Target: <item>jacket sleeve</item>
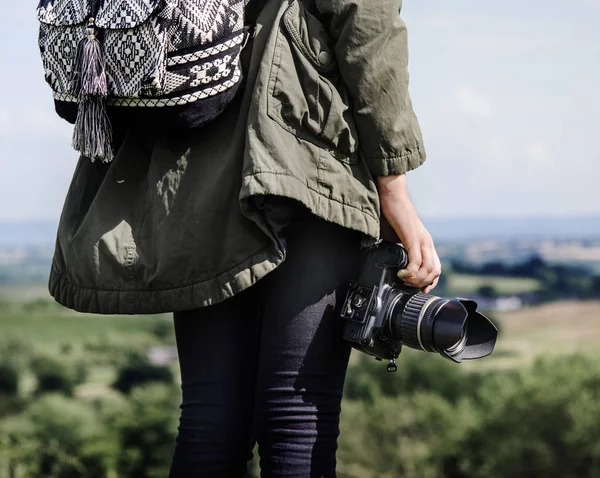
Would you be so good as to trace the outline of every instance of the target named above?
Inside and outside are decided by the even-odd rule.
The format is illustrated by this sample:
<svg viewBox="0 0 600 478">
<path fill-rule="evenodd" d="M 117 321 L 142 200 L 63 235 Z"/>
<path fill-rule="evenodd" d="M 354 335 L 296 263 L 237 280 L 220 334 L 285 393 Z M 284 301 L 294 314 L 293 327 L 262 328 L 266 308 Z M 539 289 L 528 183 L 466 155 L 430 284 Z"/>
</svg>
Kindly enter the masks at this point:
<svg viewBox="0 0 600 478">
<path fill-rule="evenodd" d="M 404 173 L 421 165 L 425 160 L 425 153 L 420 126 L 414 113 L 408 89 L 409 77 L 407 68 L 408 52 L 406 26 L 399 16 L 403 0 L 314 0 L 333 39 L 341 76 L 350 96 L 359 138 L 360 150 L 374 176 L 385 176 Z"/>
</svg>

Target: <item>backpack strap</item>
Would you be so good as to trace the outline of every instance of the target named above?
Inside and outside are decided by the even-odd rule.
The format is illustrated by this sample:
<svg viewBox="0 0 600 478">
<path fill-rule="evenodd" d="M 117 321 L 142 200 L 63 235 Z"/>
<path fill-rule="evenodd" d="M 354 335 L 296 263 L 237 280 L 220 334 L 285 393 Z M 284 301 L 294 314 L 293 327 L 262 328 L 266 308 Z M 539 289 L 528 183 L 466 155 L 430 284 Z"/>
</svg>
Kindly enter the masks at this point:
<svg viewBox="0 0 600 478">
<path fill-rule="evenodd" d="M 250 39 L 254 38 L 255 34 L 256 26 L 257 19 L 268 0 L 248 0 L 245 6 L 245 24 L 244 28 L 245 36 L 244 41 L 242 45 L 242 49 L 244 49 Z"/>
<path fill-rule="evenodd" d="M 248 1 L 245 7 L 245 23 L 246 25 L 254 27 L 256 24 L 257 19 L 260 13 L 266 4 L 268 0 L 248 0 Z"/>
</svg>

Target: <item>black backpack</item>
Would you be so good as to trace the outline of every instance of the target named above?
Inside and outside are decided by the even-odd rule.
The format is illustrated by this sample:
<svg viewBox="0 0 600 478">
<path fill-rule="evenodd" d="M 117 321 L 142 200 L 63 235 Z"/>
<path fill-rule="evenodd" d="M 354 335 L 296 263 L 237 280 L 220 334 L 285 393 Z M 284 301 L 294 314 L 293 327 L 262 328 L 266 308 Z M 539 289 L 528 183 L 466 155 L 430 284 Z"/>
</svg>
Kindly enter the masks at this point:
<svg viewBox="0 0 600 478">
<path fill-rule="evenodd" d="M 113 153 L 111 122 L 118 121 L 139 125 L 166 125 L 170 128 L 197 128 L 216 118 L 231 101 L 241 83 L 240 52 L 253 29 L 244 23 L 245 0 L 40 0 L 36 13 L 40 22 L 39 43 L 46 80 L 53 90 L 56 111 L 61 117 L 74 124 L 73 147 L 91 160 L 112 161 Z"/>
</svg>

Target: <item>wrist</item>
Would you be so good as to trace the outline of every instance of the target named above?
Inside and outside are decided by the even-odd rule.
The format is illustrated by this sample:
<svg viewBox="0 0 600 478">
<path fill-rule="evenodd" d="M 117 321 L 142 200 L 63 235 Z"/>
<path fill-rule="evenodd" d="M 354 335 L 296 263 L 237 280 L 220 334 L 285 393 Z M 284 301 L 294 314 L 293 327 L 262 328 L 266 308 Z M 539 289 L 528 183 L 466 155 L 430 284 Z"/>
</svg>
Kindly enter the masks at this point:
<svg viewBox="0 0 600 478">
<path fill-rule="evenodd" d="M 399 174 L 401 175 L 382 176 L 376 177 L 376 182 L 378 190 L 380 196 L 400 197 L 404 196 L 408 197 L 407 183 L 405 174 Z"/>
</svg>

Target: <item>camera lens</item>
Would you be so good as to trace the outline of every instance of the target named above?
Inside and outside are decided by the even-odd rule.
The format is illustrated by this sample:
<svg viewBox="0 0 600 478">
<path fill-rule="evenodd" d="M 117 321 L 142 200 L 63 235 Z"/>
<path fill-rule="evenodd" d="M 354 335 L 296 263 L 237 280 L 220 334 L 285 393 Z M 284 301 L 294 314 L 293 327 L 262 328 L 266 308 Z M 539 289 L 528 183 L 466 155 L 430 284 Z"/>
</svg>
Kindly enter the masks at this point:
<svg viewBox="0 0 600 478">
<path fill-rule="evenodd" d="M 407 301 L 397 300 L 391 308 L 388 316 L 390 332 L 395 339 L 412 348 L 438 353 L 456 362 L 471 358 L 480 358 L 492 352 L 496 340 L 497 331 L 493 324 L 484 316 L 476 311 L 477 304 L 472 301 L 460 299 L 445 299 L 431 295 L 419 293 L 409 296 Z"/>
</svg>

